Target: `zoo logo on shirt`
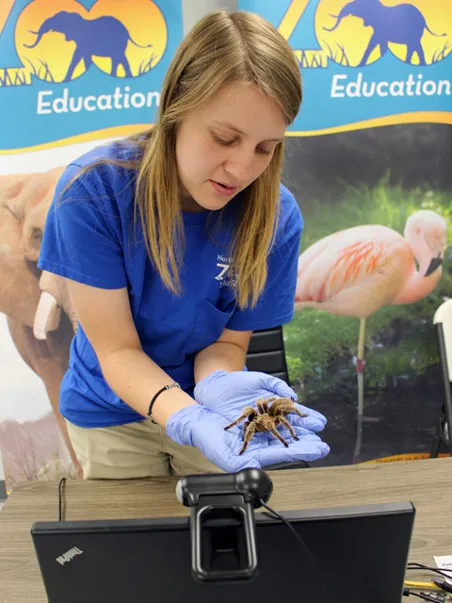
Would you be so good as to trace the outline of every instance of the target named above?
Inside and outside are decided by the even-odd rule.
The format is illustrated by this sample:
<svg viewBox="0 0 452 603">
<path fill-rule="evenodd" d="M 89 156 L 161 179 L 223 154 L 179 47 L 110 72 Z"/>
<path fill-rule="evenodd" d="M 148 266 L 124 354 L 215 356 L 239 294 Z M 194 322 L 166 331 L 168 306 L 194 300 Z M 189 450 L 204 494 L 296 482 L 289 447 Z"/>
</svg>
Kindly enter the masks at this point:
<svg viewBox="0 0 452 603">
<path fill-rule="evenodd" d="M 229 272 L 231 267 L 232 257 L 227 257 L 220 254 L 217 257 L 217 262 L 216 266 L 220 269 L 214 279 L 220 282 L 220 287 L 229 287 L 234 288 L 236 285 L 236 279 Z"/>
</svg>

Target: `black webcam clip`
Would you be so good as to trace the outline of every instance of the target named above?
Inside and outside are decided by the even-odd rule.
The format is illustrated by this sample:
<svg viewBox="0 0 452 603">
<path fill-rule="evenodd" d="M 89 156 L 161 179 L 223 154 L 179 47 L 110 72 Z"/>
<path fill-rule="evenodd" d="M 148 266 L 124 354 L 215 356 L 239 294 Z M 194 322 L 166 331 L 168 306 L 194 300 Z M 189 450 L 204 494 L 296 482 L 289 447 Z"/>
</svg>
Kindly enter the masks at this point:
<svg viewBox="0 0 452 603">
<path fill-rule="evenodd" d="M 251 579 L 257 574 L 258 564 L 256 546 L 254 511 L 268 501 L 274 488 L 269 475 L 260 469 L 248 468 L 235 473 L 188 475 L 179 480 L 176 489 L 177 498 L 182 504 L 191 508 L 190 525 L 192 573 L 198 581 L 238 581 Z"/>
</svg>

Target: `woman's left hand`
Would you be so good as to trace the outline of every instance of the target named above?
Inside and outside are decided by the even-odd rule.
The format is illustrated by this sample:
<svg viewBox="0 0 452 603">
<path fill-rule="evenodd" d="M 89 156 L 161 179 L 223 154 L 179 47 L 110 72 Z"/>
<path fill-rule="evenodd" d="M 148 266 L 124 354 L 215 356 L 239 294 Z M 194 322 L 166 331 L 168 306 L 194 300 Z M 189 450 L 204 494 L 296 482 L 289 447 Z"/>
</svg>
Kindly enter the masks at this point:
<svg viewBox="0 0 452 603">
<path fill-rule="evenodd" d="M 231 422 L 235 421 L 242 413 L 246 406 L 256 406 L 256 402 L 259 398 L 280 397 L 289 398 L 294 401 L 298 398 L 293 389 L 281 379 L 262 372 L 252 371 L 237 371 L 229 372 L 217 370 L 201 380 L 194 389 L 194 398 L 200 404 Z M 323 430 L 327 421 L 325 417 L 319 413 L 302 405 L 295 403 L 295 407 L 305 416 L 301 417 L 294 413 L 287 416 L 291 425 L 299 427 L 315 433 Z"/>
</svg>

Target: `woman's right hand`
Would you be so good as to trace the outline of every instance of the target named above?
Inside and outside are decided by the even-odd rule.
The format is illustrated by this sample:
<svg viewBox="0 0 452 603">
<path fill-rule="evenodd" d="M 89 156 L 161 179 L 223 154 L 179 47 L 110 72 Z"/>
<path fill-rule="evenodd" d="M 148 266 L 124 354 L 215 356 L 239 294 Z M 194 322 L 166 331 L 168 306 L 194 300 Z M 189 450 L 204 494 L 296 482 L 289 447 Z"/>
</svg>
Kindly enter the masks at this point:
<svg viewBox="0 0 452 603">
<path fill-rule="evenodd" d="M 244 408 L 248 406 L 256 407 L 257 400 L 273 397 L 279 397 L 291 399 L 295 403 L 295 407 L 303 416 L 291 412 L 286 418 L 290 423 L 306 429 L 312 432 L 317 433 L 323 430 L 327 421 L 323 415 L 316 411 L 300 404 L 296 403 L 298 397 L 296 393 L 286 382 L 281 379 L 263 372 L 253 371 L 231 371 L 217 370 L 200 380 L 194 390 L 194 398 L 197 402 L 213 412 L 221 415 L 232 422 L 240 416 Z"/>
<path fill-rule="evenodd" d="M 268 465 L 293 462 L 302 460 L 308 462 L 317 460 L 327 455 L 330 450 L 329 446 L 321 440 L 319 436 L 301 427 L 293 427 L 299 440 L 292 438 L 288 433 L 284 433 L 284 437 L 290 446 L 286 447 L 277 439 L 269 438 L 266 434 L 256 433 L 243 454 L 239 454 L 243 444 L 243 429 L 239 426 L 225 432 L 224 428 L 230 423 L 227 419 L 196 403 L 178 410 L 169 417 L 166 426 L 166 433 L 176 443 L 194 446 L 201 450 L 205 457 L 225 472 L 234 473 L 248 467 L 263 468 Z"/>
</svg>

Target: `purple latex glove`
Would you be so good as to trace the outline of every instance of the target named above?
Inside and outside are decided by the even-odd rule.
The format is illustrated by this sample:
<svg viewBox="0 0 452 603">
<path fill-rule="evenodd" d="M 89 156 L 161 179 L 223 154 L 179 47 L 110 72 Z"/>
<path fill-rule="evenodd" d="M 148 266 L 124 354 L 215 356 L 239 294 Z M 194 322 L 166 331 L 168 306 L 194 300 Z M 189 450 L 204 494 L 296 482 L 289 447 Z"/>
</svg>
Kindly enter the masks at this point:
<svg viewBox="0 0 452 603">
<path fill-rule="evenodd" d="M 270 439 L 263 433 L 255 434 L 244 453 L 240 455 L 243 444 L 243 431 L 237 427 L 228 431 L 223 430 L 229 422 L 225 418 L 212 412 L 198 404 L 192 404 L 177 411 L 169 417 L 166 427 L 166 434 L 177 443 L 197 447 L 210 461 L 221 469 L 229 473 L 233 473 L 247 467 L 263 468 L 267 465 L 300 461 L 314 461 L 327 455 L 331 449 L 317 435 L 298 427 L 294 428 L 296 435 L 301 439 L 297 441 L 289 436 L 285 439 L 290 445 L 286 448 L 277 438 Z"/>
<path fill-rule="evenodd" d="M 298 397 L 294 391 L 287 383 L 280 379 L 262 372 L 252 371 L 241 371 L 227 372 L 220 369 L 210 374 L 199 382 L 194 389 L 194 397 L 197 402 L 212 411 L 224 417 L 230 422 L 236 420 L 242 413 L 246 406 L 255 406 L 257 399 L 273 396 L 290 398 L 295 402 Z M 325 417 L 318 412 L 296 403 L 296 407 L 299 411 L 308 416 L 302 417 L 294 413 L 289 413 L 286 417 L 290 424 L 316 433 L 323 430 L 327 421 Z M 287 431 L 283 428 L 285 438 Z"/>
</svg>

